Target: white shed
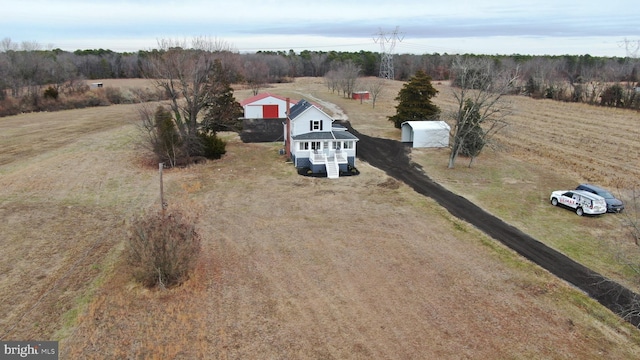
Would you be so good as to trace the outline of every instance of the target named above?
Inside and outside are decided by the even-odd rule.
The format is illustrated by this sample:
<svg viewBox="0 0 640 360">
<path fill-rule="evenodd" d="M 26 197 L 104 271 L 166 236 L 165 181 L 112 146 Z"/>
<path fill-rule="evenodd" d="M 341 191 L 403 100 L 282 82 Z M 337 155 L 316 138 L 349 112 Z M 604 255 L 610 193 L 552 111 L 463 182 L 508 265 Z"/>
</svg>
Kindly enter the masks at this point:
<svg viewBox="0 0 640 360">
<path fill-rule="evenodd" d="M 450 127 L 445 121 L 406 121 L 401 124 L 402 142 L 412 142 L 414 148 L 425 147 L 449 147 Z"/>
</svg>

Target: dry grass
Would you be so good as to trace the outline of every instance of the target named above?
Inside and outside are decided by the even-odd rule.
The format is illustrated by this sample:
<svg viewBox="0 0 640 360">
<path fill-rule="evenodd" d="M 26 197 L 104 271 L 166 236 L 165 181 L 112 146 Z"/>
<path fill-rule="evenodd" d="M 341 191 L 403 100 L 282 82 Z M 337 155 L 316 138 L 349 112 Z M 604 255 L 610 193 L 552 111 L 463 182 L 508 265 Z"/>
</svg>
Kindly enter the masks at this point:
<svg viewBox="0 0 640 360">
<path fill-rule="evenodd" d="M 570 212 L 549 206 L 549 194 L 554 190 L 575 188 L 579 182 L 592 182 L 608 187 L 625 201 L 630 202 L 632 190 L 640 188 L 640 129 L 638 112 L 545 100 L 536 100 L 519 96 L 509 96 L 505 100 L 514 113 L 508 118 L 509 127 L 497 136 L 492 147 L 485 150 L 472 168 L 468 168 L 468 159 L 459 158 L 456 169 L 447 169 L 449 149 L 412 149 L 412 160 L 421 165 L 429 176 L 445 186 L 466 197 L 510 223 L 599 272 L 640 292 L 640 277 L 620 262 L 620 255 L 640 260 L 640 249 L 632 243 L 624 224 L 628 217 L 608 215 L 596 218 L 581 218 Z M 312 97 L 321 97 L 340 106 L 356 129 L 368 135 L 400 139 L 400 132 L 392 127 L 387 117 L 396 113 L 393 100 L 402 86 L 402 82 L 389 82 L 374 110 L 370 103 L 362 104 L 328 92 L 321 79 L 306 79 L 304 83 L 294 87 L 294 94 L 307 94 Z M 443 111 L 444 118 L 456 108 L 449 83 L 434 83 L 439 92 L 434 101 Z"/>
<path fill-rule="evenodd" d="M 0 134 L 21 124 L 38 121 L 45 130 L 49 121 L 85 121 L 87 131 L 108 111 L 122 111 L 98 131 L 68 137 L 42 152 L 36 151 L 16 155 L 0 153 L 8 159 L 0 168 L 0 213 L 5 220 L 0 226 L 0 246 L 13 256 L 1 259 L 0 296 L 0 335 L 7 339 L 61 339 L 61 359 L 94 358 L 480 358 L 540 358 L 623 359 L 640 357 L 640 335 L 634 329 L 591 300 L 443 211 L 439 206 L 363 162 L 357 163 L 362 175 L 332 180 L 300 177 L 278 154 L 279 144 L 241 144 L 236 136 L 225 135 L 230 141 L 227 155 L 217 162 L 164 172 L 165 188 L 170 207 L 177 202 L 198 201 L 204 253 L 195 274 L 184 286 L 166 291 L 149 291 L 133 283 L 128 275 L 119 270 L 124 228 L 131 215 L 157 202 L 157 169 L 141 167 L 132 143 L 135 130 L 127 121 L 136 115 L 132 107 L 113 106 L 82 117 L 71 111 L 58 114 L 34 114 L 14 124 L 0 118 Z M 375 108 L 327 93 L 320 80 L 314 79 L 268 89 L 295 98 L 311 96 L 339 104 L 358 131 L 377 136 L 399 137 L 386 119 L 396 92 L 391 92 Z M 526 161 L 497 152 L 482 158 L 476 168 L 445 171 L 446 151 L 415 152 L 414 159 L 434 168 L 447 185 L 464 189 L 480 202 L 486 202 L 479 185 L 472 191 L 463 184 L 471 178 L 491 186 L 503 175 L 481 180 L 497 162 L 522 170 L 511 176 L 512 182 L 532 171 Z M 29 133 L 15 132 L 25 145 L 42 136 L 64 137 L 64 130 Z M 567 216 L 548 206 L 566 222 L 579 218 L 567 211 Z M 571 174 L 556 174 L 558 181 L 571 182 Z M 548 178 L 541 171 L 531 182 Z M 238 98 L 249 96 L 248 90 L 240 90 Z"/>
</svg>

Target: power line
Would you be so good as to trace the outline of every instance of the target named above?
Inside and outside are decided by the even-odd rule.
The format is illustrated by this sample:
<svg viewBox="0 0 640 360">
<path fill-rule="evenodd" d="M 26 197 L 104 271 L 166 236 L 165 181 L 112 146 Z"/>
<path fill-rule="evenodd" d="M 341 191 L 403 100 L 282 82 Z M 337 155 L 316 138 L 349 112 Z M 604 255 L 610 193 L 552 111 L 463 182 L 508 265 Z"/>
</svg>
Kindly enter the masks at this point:
<svg viewBox="0 0 640 360">
<path fill-rule="evenodd" d="M 379 77 L 385 79 L 395 79 L 393 61 L 393 52 L 396 44 L 396 40 L 401 42 L 404 37 L 402 34 L 402 39 L 398 34 L 398 25 L 392 33 L 384 33 L 381 28 L 374 38 L 375 43 L 380 43 L 381 49 L 381 65 L 380 70 Z"/>
<path fill-rule="evenodd" d="M 619 45 L 624 47 L 626 51 L 626 56 L 630 58 L 636 58 L 638 57 L 638 53 L 640 50 L 640 40 L 630 40 L 626 38 Z"/>
</svg>

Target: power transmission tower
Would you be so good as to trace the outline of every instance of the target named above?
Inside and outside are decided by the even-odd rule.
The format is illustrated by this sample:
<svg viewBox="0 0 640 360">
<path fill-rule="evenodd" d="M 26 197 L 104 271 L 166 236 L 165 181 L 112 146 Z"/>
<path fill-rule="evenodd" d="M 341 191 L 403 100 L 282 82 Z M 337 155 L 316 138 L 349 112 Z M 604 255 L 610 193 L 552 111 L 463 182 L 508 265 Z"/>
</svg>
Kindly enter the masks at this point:
<svg viewBox="0 0 640 360">
<path fill-rule="evenodd" d="M 621 44 L 621 46 L 624 46 L 626 51 L 626 55 L 628 58 L 632 58 L 634 59 L 638 58 L 638 53 L 640 49 L 640 40 L 630 40 L 626 38 L 625 38 Z"/>
<path fill-rule="evenodd" d="M 396 40 L 401 41 L 403 40 L 399 35 L 398 30 L 397 25 L 395 29 L 392 33 L 384 33 L 381 28 L 374 38 L 375 43 L 380 43 L 381 47 L 381 63 L 379 77 L 385 79 L 394 79 L 395 77 L 394 73 L 393 56 L 393 52 L 396 44 Z"/>
</svg>

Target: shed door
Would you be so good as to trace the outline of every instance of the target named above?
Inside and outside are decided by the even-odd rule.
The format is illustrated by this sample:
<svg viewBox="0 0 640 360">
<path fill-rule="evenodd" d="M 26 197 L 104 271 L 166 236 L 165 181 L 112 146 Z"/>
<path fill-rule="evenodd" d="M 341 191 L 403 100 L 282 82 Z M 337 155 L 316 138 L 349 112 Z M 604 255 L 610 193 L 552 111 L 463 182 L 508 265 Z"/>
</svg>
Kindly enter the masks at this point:
<svg viewBox="0 0 640 360">
<path fill-rule="evenodd" d="M 276 105 L 263 105 L 263 118 L 278 118 L 279 116 L 278 110 L 279 110 L 277 103 Z"/>
</svg>

